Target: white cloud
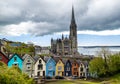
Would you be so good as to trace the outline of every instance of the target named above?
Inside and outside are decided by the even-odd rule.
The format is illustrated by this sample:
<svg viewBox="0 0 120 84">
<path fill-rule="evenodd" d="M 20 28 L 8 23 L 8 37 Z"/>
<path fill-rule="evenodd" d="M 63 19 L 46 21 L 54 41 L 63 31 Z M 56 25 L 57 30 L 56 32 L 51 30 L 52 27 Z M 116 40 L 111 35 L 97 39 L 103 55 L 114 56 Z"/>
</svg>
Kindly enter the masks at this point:
<svg viewBox="0 0 120 84">
<path fill-rule="evenodd" d="M 1 32 L 0 30 L 1 35 L 5 35 L 18 36 L 25 34 L 26 36 L 26 34 L 39 35 L 44 33 L 48 33 L 49 32 L 48 29 L 55 30 L 53 29 L 57 27 L 58 26 L 51 23 L 43 22 L 41 22 L 37 23 L 29 21 L 27 22 L 23 22 L 19 24 L 14 24 L 3 26 Z"/>
<path fill-rule="evenodd" d="M 85 30 L 87 31 L 78 31 L 77 34 L 83 34 L 96 35 L 100 35 L 104 36 L 109 35 L 120 35 L 120 27 L 119 29 L 111 30 L 97 31 Z M 65 31 L 63 32 L 58 32 L 53 34 L 63 35 L 61 34 L 68 35 L 69 35 L 69 31 Z"/>
</svg>

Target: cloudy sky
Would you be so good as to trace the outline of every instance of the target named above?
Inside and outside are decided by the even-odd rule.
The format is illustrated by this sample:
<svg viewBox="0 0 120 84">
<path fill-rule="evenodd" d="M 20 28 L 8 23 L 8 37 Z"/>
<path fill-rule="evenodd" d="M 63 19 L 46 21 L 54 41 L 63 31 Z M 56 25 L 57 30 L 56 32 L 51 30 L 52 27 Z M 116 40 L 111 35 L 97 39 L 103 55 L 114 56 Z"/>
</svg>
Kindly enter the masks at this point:
<svg viewBox="0 0 120 84">
<path fill-rule="evenodd" d="M 49 46 L 50 44 L 50 40 L 52 37 L 55 38 L 60 38 L 62 33 L 66 36 L 70 35 L 69 34 L 69 28 L 71 17 L 71 13 L 72 5 L 74 5 L 75 15 L 77 25 L 78 33 L 78 45 L 120 45 L 120 0 L 0 0 L 0 38 L 7 38 L 8 40 L 26 42 L 32 42 L 39 45 L 44 46 Z"/>
</svg>

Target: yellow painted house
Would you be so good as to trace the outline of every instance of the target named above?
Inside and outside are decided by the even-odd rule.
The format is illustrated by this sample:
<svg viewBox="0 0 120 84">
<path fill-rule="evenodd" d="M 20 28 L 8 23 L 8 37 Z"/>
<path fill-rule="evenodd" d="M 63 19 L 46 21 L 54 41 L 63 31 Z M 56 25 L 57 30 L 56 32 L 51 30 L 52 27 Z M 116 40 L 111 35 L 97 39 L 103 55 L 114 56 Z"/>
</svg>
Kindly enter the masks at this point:
<svg viewBox="0 0 120 84">
<path fill-rule="evenodd" d="M 64 76 L 64 64 L 61 59 L 59 59 L 56 65 L 56 76 Z"/>
</svg>

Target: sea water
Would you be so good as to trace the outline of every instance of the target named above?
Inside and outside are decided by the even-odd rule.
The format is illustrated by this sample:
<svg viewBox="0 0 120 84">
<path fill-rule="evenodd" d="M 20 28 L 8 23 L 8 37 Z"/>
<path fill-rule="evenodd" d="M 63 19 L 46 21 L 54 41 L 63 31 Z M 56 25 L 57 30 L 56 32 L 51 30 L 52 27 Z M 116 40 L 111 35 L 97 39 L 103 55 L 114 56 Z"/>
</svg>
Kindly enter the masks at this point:
<svg viewBox="0 0 120 84">
<path fill-rule="evenodd" d="M 79 46 L 78 49 L 79 53 L 85 55 L 97 55 L 97 53 L 101 51 L 103 47 L 103 46 Z M 105 48 L 106 49 L 110 51 L 108 52 L 115 53 L 119 53 L 120 51 L 120 46 L 107 46 L 103 48 Z"/>
</svg>

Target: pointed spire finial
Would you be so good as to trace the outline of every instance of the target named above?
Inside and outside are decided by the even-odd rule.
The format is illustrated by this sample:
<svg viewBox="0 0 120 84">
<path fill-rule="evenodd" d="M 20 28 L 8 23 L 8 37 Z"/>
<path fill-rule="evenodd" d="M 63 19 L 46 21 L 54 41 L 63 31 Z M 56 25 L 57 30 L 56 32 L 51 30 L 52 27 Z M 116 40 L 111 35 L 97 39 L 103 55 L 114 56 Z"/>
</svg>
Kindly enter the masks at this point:
<svg viewBox="0 0 120 84">
<path fill-rule="evenodd" d="M 75 20 L 74 11 L 74 6 L 72 4 L 72 15 L 71 20 L 71 24 L 75 24 Z"/>
</svg>

